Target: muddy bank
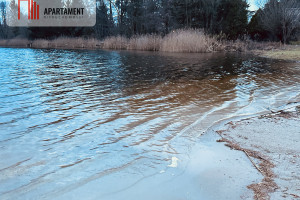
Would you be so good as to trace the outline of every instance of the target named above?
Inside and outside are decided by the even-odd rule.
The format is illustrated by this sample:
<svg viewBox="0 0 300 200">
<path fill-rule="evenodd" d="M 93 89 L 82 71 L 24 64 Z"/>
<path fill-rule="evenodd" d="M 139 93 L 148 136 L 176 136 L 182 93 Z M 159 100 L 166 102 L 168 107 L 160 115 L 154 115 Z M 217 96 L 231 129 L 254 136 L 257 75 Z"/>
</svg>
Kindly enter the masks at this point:
<svg viewBox="0 0 300 200">
<path fill-rule="evenodd" d="M 249 159 L 256 170 L 263 175 L 263 179 L 259 182 L 248 186 L 248 188 L 254 191 L 254 199 L 300 199 L 300 135 L 300 106 L 296 106 L 288 110 L 276 112 L 256 117 L 235 121 L 228 122 L 223 129 L 215 131 L 222 137 L 218 142 L 225 142 L 225 145 L 232 149 L 244 152 Z"/>
</svg>

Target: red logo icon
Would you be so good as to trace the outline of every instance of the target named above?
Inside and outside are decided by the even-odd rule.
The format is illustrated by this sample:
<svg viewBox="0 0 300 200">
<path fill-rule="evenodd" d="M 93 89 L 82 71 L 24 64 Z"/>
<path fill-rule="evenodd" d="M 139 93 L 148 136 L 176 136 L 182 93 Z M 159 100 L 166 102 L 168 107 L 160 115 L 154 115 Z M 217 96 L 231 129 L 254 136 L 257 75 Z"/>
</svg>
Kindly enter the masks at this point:
<svg viewBox="0 0 300 200">
<path fill-rule="evenodd" d="M 28 3 L 28 20 L 39 20 L 39 6 L 35 1 L 31 0 L 18 0 L 18 20 L 20 20 L 21 14 L 21 10 L 20 5 L 21 1 L 27 1 Z"/>
</svg>

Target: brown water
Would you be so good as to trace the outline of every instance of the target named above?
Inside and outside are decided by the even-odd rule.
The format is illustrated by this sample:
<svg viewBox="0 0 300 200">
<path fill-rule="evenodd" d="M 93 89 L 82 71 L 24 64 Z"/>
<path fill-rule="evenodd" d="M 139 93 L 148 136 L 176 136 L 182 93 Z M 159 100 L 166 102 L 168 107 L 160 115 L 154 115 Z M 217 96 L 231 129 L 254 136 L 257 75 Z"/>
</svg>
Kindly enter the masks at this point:
<svg viewBox="0 0 300 200">
<path fill-rule="evenodd" d="M 158 180 L 162 173 L 171 175 L 183 173 L 185 164 L 190 160 L 190 153 L 196 143 L 201 142 L 202 134 L 216 122 L 227 118 L 260 113 L 271 110 L 276 110 L 289 103 L 300 101 L 300 64 L 296 62 L 289 62 L 259 58 L 250 55 L 217 53 L 213 54 L 169 54 L 165 53 L 97 51 L 16 49 L 1 48 L 0 56 L 0 197 L 4 199 L 37 199 L 44 198 L 55 199 L 67 197 L 73 199 L 80 197 L 86 199 L 90 193 L 96 199 L 110 199 L 107 194 L 126 190 L 142 181 L 147 182 L 147 178 L 155 176 Z M 180 160 L 172 163 L 172 157 Z"/>
</svg>

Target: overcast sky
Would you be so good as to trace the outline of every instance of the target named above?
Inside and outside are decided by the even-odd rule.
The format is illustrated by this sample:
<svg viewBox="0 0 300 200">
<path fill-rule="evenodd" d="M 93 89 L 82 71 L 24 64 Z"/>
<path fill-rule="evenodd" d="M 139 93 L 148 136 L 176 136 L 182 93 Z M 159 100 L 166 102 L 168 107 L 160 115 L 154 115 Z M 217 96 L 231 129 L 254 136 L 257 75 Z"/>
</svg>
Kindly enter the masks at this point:
<svg viewBox="0 0 300 200">
<path fill-rule="evenodd" d="M 249 8 L 250 11 L 254 11 L 258 9 L 258 8 L 255 4 L 255 0 L 248 0 Z"/>
</svg>

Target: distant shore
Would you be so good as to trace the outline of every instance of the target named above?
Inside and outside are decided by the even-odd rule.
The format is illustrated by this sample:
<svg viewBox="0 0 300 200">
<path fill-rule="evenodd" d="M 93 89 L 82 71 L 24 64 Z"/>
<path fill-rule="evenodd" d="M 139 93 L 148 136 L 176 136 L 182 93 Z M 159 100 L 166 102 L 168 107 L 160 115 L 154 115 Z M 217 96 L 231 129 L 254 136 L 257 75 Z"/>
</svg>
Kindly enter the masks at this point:
<svg viewBox="0 0 300 200">
<path fill-rule="evenodd" d="M 93 38 L 74 38 L 62 37 L 51 40 L 41 39 L 31 40 L 18 38 L 6 40 L 0 40 L 0 47 L 30 48 L 47 49 L 100 49 L 123 50 L 155 51 L 170 52 L 195 53 L 216 52 L 250 52 L 260 56 L 291 60 L 300 60 L 300 49 L 299 45 L 283 45 L 279 42 L 257 42 L 249 40 L 243 41 L 239 40 L 231 41 L 221 38 L 224 36 L 213 36 L 206 34 L 200 30 L 181 30 L 181 29 L 172 32 L 163 37 L 159 35 L 138 35 L 128 38 L 121 36 L 112 36 L 101 40 Z"/>
<path fill-rule="evenodd" d="M 115 36 L 109 37 L 103 40 L 99 40 L 94 38 L 74 38 L 62 37 L 51 40 L 41 39 L 31 40 L 18 38 L 6 40 L 0 40 L 0 47 L 25 48 L 48 49 L 99 49 L 122 50 L 155 51 L 169 52 L 192 53 L 223 52 L 247 52 L 262 57 L 286 60 L 300 61 L 300 45 L 283 45 L 279 42 L 257 42 L 249 40 L 243 41 L 239 40 L 233 41 L 223 40 L 221 36 L 214 36 L 208 35 L 198 30 L 176 30 L 163 37 L 158 35 L 138 35 L 128 38 L 121 36 Z"/>
<path fill-rule="evenodd" d="M 264 57 L 276 59 L 289 60 L 296 61 L 300 61 L 300 46 L 298 45 L 287 45 L 286 47 L 282 49 L 266 50 L 253 50 L 254 54 L 259 56 Z"/>
</svg>

